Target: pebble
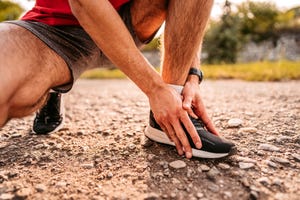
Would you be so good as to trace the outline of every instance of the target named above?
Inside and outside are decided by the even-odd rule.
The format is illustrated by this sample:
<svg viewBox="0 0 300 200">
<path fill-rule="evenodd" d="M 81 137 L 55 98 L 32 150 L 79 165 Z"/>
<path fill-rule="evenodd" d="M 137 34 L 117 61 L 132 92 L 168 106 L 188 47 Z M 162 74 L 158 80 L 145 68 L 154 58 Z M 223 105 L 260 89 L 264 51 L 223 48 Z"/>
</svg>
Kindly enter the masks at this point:
<svg viewBox="0 0 300 200">
<path fill-rule="evenodd" d="M 209 185 L 208 188 L 210 191 L 217 193 L 219 190 L 220 189 L 218 185 L 212 183 L 212 184 Z"/>
<path fill-rule="evenodd" d="M 258 149 L 267 151 L 276 152 L 280 150 L 281 149 L 273 145 L 269 144 L 260 144 L 258 147 Z"/>
<path fill-rule="evenodd" d="M 186 167 L 186 163 L 184 161 L 180 160 L 176 160 L 176 161 L 171 162 L 170 161 L 169 166 L 175 169 L 185 168 Z"/>
<path fill-rule="evenodd" d="M 243 127 L 245 128 L 240 128 L 238 132 L 239 134 L 242 133 L 253 133 L 251 134 L 257 133 L 258 129 L 254 127 Z"/>
<path fill-rule="evenodd" d="M 232 199 L 232 193 L 230 191 L 226 191 L 225 190 L 224 195 L 226 198 L 227 199 Z"/>
<path fill-rule="evenodd" d="M 148 154 L 147 159 L 149 160 L 147 161 L 151 161 L 157 156 L 153 154 Z"/>
<path fill-rule="evenodd" d="M 281 142 L 291 141 L 292 139 L 292 137 L 286 136 L 279 136 L 281 137 L 277 137 L 276 140 L 277 143 L 283 143 Z"/>
<path fill-rule="evenodd" d="M 201 198 L 204 197 L 204 194 L 200 192 L 199 191 L 196 195 L 197 198 Z"/>
<path fill-rule="evenodd" d="M 47 190 L 47 187 L 43 184 L 37 184 L 35 187 L 36 191 L 39 192 L 43 192 Z"/>
<path fill-rule="evenodd" d="M 152 193 L 147 194 L 145 198 L 143 199 L 146 200 L 155 200 L 159 199 L 159 195 L 155 193 L 152 192 Z"/>
<path fill-rule="evenodd" d="M 243 122 L 243 120 L 237 118 L 234 118 L 230 119 L 227 123 L 227 124 L 229 128 L 236 128 L 241 126 Z"/>
<path fill-rule="evenodd" d="M 258 162 L 254 159 L 247 157 L 242 157 L 238 156 L 240 157 L 236 157 L 236 160 L 239 162 L 252 163 L 256 163 Z"/>
<path fill-rule="evenodd" d="M 61 181 L 60 181 L 56 183 L 56 186 L 59 187 L 66 187 L 67 186 L 67 182 Z"/>
<path fill-rule="evenodd" d="M 298 154 L 294 153 L 293 155 L 292 153 L 292 157 L 293 157 L 295 161 L 300 162 L 300 154 Z"/>
<path fill-rule="evenodd" d="M 225 170 L 231 169 L 229 168 L 231 167 L 227 164 L 223 163 L 219 163 L 218 166 L 220 169 Z"/>
<path fill-rule="evenodd" d="M 3 200 L 9 200 L 13 199 L 14 195 L 9 193 L 4 193 L 0 194 L 0 199 Z"/>
<path fill-rule="evenodd" d="M 112 172 L 108 172 L 106 177 L 109 179 L 111 179 L 113 177 L 113 173 Z"/>
<path fill-rule="evenodd" d="M 256 165 L 254 163 L 240 162 L 239 163 L 239 168 L 244 169 L 249 169 L 254 167 Z"/>
<path fill-rule="evenodd" d="M 85 169 L 90 169 L 94 168 L 94 164 L 92 163 L 85 163 L 80 166 Z"/>
<path fill-rule="evenodd" d="M 271 160 L 275 162 L 277 162 L 284 165 L 290 164 L 290 161 L 284 158 L 276 157 L 272 157 Z"/>
<path fill-rule="evenodd" d="M 265 177 L 260 177 L 262 178 L 257 179 L 258 182 L 266 186 L 266 185 L 270 185 L 271 182 L 270 182 L 269 178 Z"/>
<path fill-rule="evenodd" d="M 216 181 L 216 177 L 220 174 L 219 170 L 215 167 L 211 168 L 207 173 L 207 176 L 209 179 L 214 181 L 215 179 Z"/>
<path fill-rule="evenodd" d="M 267 160 L 265 161 L 268 166 L 275 168 L 277 168 L 277 164 L 269 160 Z"/>
<path fill-rule="evenodd" d="M 201 163 L 200 168 L 202 172 L 206 172 L 210 170 L 210 167 L 206 165 L 202 164 Z"/>
<path fill-rule="evenodd" d="M 29 188 L 21 188 L 21 189 L 17 191 L 16 195 L 18 198 L 16 199 L 25 199 L 31 194 L 32 190 Z"/>
</svg>

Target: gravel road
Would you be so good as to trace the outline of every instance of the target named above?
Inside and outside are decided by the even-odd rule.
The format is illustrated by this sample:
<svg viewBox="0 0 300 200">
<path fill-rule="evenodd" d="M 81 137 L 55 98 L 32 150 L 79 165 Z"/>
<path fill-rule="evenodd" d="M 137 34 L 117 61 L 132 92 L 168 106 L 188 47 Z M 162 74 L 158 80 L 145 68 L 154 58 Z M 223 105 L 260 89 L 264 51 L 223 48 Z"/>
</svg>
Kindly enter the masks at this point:
<svg viewBox="0 0 300 200">
<path fill-rule="evenodd" d="M 11 199 L 117 199 L 202 199 L 233 199 L 246 200 L 251 199 L 300 200 L 300 81 L 280 82 L 245 82 L 236 80 L 222 81 L 204 81 L 201 87 L 203 98 L 209 113 L 217 127 L 224 136 L 236 143 L 238 150 L 237 154 L 230 157 L 216 160 L 202 159 L 187 159 L 178 155 L 174 148 L 149 141 L 144 137 L 143 133 L 148 121 L 149 106 L 145 95 L 129 80 L 79 80 L 72 91 L 64 96 L 66 111 L 66 123 L 64 129 L 52 135 L 38 136 L 31 132 L 32 115 L 22 119 L 11 120 L 4 128 L 0 129 L 0 200 Z"/>
</svg>

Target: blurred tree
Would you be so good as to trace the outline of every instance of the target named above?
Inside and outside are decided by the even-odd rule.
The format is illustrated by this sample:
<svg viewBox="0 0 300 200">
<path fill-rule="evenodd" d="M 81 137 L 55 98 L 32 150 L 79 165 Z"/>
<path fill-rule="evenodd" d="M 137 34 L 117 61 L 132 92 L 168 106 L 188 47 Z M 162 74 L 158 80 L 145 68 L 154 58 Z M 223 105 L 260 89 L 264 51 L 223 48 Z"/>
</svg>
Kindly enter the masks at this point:
<svg viewBox="0 0 300 200">
<path fill-rule="evenodd" d="M 205 37 L 204 44 L 204 50 L 207 54 L 206 62 L 211 63 L 236 63 L 238 53 L 244 45 L 250 41 L 257 43 L 268 40 L 272 40 L 275 47 L 282 29 L 288 29 L 295 26 L 295 23 L 300 20 L 291 20 L 296 19 L 299 14 L 299 9 L 292 9 L 289 11 L 284 13 L 279 11 L 275 5 L 269 2 L 255 2 L 247 1 L 238 5 L 236 11 L 232 11 L 232 6 L 229 0 L 226 0 L 222 17 L 217 21 L 211 22 Z"/>
<path fill-rule="evenodd" d="M 23 10 L 18 4 L 8 1 L 4 1 L 0 0 L 0 22 L 3 21 L 10 20 L 14 20 L 18 18 L 22 14 Z"/>
<path fill-rule="evenodd" d="M 278 18 L 281 12 L 276 8 L 275 4 L 267 2 L 254 2 L 248 1 L 243 3 L 238 6 L 238 11 L 237 15 L 239 16 L 241 22 L 240 26 L 241 33 L 250 40 L 255 42 L 259 42 L 271 39 L 275 42 L 278 38 L 278 35 L 276 31 L 275 27 L 278 22 Z"/>
<path fill-rule="evenodd" d="M 229 63 L 235 63 L 237 58 L 237 53 L 241 46 L 243 39 L 240 33 L 240 27 L 239 25 L 240 21 L 237 15 L 232 14 L 231 3 L 227 0 L 226 1 L 224 7 L 224 12 L 222 16 L 220 21 L 212 22 L 206 34 L 204 41 L 204 50 L 207 54 L 206 62 L 211 63 L 218 63 L 222 62 Z"/>
</svg>

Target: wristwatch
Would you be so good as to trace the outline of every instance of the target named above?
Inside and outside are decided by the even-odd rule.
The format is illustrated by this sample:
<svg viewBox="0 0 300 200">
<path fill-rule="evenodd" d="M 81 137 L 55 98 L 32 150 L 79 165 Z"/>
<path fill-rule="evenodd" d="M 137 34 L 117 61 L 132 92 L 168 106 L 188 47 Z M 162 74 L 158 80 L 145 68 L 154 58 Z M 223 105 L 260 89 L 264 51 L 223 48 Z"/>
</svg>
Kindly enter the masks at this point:
<svg viewBox="0 0 300 200">
<path fill-rule="evenodd" d="M 195 75 L 199 77 L 199 84 L 202 82 L 203 78 L 203 73 L 200 69 L 196 68 L 190 68 L 189 73 L 187 74 L 191 75 Z"/>
</svg>

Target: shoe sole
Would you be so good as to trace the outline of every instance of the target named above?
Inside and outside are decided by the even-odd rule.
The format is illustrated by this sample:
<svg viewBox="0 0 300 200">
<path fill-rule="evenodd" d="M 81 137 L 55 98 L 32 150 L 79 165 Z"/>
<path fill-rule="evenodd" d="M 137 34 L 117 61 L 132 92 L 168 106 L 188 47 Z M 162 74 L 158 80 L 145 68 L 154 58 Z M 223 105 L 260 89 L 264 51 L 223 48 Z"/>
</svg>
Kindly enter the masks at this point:
<svg viewBox="0 0 300 200">
<path fill-rule="evenodd" d="M 169 145 L 175 146 L 175 144 L 169 139 L 165 133 L 154 128 L 149 125 L 148 125 L 145 130 L 145 135 L 150 139 L 157 142 Z M 225 157 L 231 155 L 232 151 L 227 153 L 214 153 L 201 150 L 192 148 L 192 154 L 194 157 L 203 158 L 220 158 Z"/>
</svg>

